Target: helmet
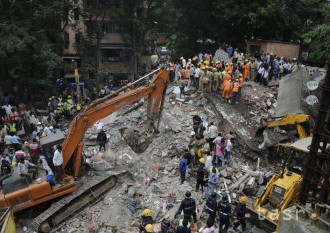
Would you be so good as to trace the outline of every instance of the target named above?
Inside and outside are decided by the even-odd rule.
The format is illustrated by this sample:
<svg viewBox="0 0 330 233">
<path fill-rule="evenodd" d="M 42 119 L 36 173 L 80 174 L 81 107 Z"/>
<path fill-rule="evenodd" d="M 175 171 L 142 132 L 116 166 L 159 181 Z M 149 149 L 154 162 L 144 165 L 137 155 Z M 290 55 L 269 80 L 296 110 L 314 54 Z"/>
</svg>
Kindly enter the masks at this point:
<svg viewBox="0 0 330 233">
<path fill-rule="evenodd" d="M 151 215 L 151 210 L 149 209 L 144 209 L 143 212 L 143 216 L 148 217 L 152 216 Z"/>
<path fill-rule="evenodd" d="M 153 225 L 151 224 L 147 224 L 145 228 L 145 231 L 148 233 L 153 233 L 154 232 L 153 229 Z"/>
<path fill-rule="evenodd" d="M 270 53 L 270 55 L 275 55 L 272 53 Z"/>
<path fill-rule="evenodd" d="M 190 134 L 190 136 L 194 136 L 195 134 L 195 132 L 193 130 Z"/>
<path fill-rule="evenodd" d="M 199 115 L 197 111 L 196 110 L 193 114 L 194 116 L 198 116 Z"/>
<path fill-rule="evenodd" d="M 235 79 L 235 81 L 240 81 L 237 79 Z"/>
<path fill-rule="evenodd" d="M 293 61 L 296 61 L 296 58 L 293 58 Z"/>
<path fill-rule="evenodd" d="M 183 60 L 185 58 L 181 57 L 180 56 L 180 60 Z"/>
<path fill-rule="evenodd" d="M 249 199 L 245 196 L 243 196 L 239 198 L 239 202 L 243 204 L 246 204 L 248 200 Z"/>
<path fill-rule="evenodd" d="M 248 62 L 248 59 L 245 59 L 245 62 Z"/>
<path fill-rule="evenodd" d="M 191 192 L 190 191 L 186 191 L 185 196 L 185 197 L 189 197 L 187 198 L 191 197 Z"/>
<path fill-rule="evenodd" d="M 49 101 L 53 100 L 51 99 L 53 98 L 49 98 Z"/>
<path fill-rule="evenodd" d="M 205 164 L 205 158 L 200 158 L 199 161 L 200 163 Z"/>
<path fill-rule="evenodd" d="M 71 96 L 69 94 L 67 98 L 71 98 Z"/>
<path fill-rule="evenodd" d="M 230 70 L 228 70 L 228 74 L 231 74 L 233 72 Z"/>
<path fill-rule="evenodd" d="M 243 74 L 239 74 L 240 78 L 242 75 Z"/>
</svg>

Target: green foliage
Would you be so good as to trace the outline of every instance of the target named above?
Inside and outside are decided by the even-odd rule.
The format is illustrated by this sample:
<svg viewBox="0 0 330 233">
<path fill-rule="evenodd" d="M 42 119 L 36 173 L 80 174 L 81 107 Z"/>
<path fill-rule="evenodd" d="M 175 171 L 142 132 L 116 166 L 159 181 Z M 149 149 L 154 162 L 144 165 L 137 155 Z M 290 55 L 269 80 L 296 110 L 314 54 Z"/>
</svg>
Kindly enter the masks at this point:
<svg viewBox="0 0 330 233">
<path fill-rule="evenodd" d="M 36 0 L 31 1 L 23 0 L 2 0 L 0 4 L 0 76 L 9 80 L 12 78 L 18 78 L 19 82 L 31 79 L 35 80 L 53 77 L 61 62 L 61 57 L 63 50 L 63 26 L 67 25 L 68 19 L 68 14 L 65 14 L 70 10 L 71 5 L 69 0 L 54 0 L 50 1 Z"/>
<path fill-rule="evenodd" d="M 313 29 L 304 35 L 304 38 L 311 41 L 312 43 L 316 45 L 316 47 L 310 54 L 308 59 L 313 60 L 320 63 L 324 63 L 327 59 L 330 59 L 330 5 L 328 4 L 324 4 L 323 9 L 323 17 L 322 17 L 324 20 L 321 25 L 318 26 Z"/>
<path fill-rule="evenodd" d="M 216 48 L 224 42 L 243 48 L 245 47 L 245 40 L 249 38 L 301 42 L 303 39 L 302 35 L 311 30 L 322 22 L 323 3 L 329 5 L 328 0 L 253 0 L 249 1 L 241 0 L 214 0 L 210 1 L 196 0 L 171 0 L 170 3 L 173 9 L 171 34 L 171 46 L 178 51 L 182 55 L 195 53 L 199 50 L 205 51 Z M 215 44 L 209 44 L 205 41 L 215 41 Z M 202 45 L 196 41 L 203 41 Z"/>
</svg>

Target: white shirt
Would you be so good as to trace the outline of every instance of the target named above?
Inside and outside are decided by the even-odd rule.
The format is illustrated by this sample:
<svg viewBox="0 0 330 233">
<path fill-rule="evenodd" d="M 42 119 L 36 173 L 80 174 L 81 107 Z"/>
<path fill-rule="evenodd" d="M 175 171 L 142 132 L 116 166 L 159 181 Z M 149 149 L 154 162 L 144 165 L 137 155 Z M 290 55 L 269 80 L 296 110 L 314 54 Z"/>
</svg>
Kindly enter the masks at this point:
<svg viewBox="0 0 330 233">
<path fill-rule="evenodd" d="M 182 62 L 182 66 L 185 67 L 186 67 L 187 64 L 186 59 L 183 59 Z"/>
<path fill-rule="evenodd" d="M 218 134 L 218 130 L 216 126 L 215 125 L 211 125 L 208 130 L 209 138 L 216 138 Z"/>
<path fill-rule="evenodd" d="M 4 137 L 4 141 L 6 145 L 8 145 L 12 144 L 11 140 L 12 136 L 11 135 L 7 135 Z"/>
<path fill-rule="evenodd" d="M 264 75 L 265 71 L 264 67 L 260 67 L 258 71 L 258 72 L 262 77 Z"/>
<path fill-rule="evenodd" d="M 7 104 L 9 105 L 5 105 L 1 107 L 4 109 L 5 109 L 7 115 L 10 115 L 12 113 L 12 109 L 11 105 Z"/>
<path fill-rule="evenodd" d="M 53 162 L 54 166 L 59 166 L 63 164 L 63 156 L 62 151 L 56 150 L 53 157 Z"/>
<path fill-rule="evenodd" d="M 24 163 L 18 163 L 18 173 L 20 174 L 29 172 L 28 171 L 28 167 L 30 166 L 35 167 L 35 165 L 34 164 L 29 162 L 28 160 L 24 160 Z"/>
<path fill-rule="evenodd" d="M 214 140 L 213 143 L 220 144 L 221 142 L 222 137 L 221 136 L 217 136 Z"/>
<path fill-rule="evenodd" d="M 201 68 L 197 68 L 195 69 L 195 73 L 194 77 L 198 78 L 199 77 L 200 69 Z"/>
<path fill-rule="evenodd" d="M 233 146 L 230 140 L 227 140 L 226 146 L 226 150 L 229 151 L 231 151 L 233 147 Z"/>
<path fill-rule="evenodd" d="M 205 164 L 205 169 L 208 170 L 212 167 L 212 157 L 213 156 L 209 155 L 206 157 Z"/>
</svg>

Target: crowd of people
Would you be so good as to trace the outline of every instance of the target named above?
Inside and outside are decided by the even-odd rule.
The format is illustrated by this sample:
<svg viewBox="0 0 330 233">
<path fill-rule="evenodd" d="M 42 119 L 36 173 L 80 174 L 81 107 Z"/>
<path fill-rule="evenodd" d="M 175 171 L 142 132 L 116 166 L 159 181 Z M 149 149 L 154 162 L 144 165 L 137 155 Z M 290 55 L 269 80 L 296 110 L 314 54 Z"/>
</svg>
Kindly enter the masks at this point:
<svg viewBox="0 0 330 233">
<path fill-rule="evenodd" d="M 222 133 L 213 122 L 205 123 L 198 112 L 194 112 L 192 119 L 192 130 L 188 146 L 183 149 L 178 168 L 180 179 L 180 184 L 184 183 L 189 176 L 195 176 L 195 188 L 196 198 L 200 197 L 206 201 L 204 210 L 209 215 L 203 230 L 198 232 L 211 233 L 216 232 L 216 224 L 220 232 L 227 232 L 230 227 L 236 232 L 241 225 L 241 231 L 246 231 L 245 215 L 248 198 L 244 195 L 238 198 L 238 202 L 234 209 L 227 191 L 220 188 L 224 181 L 221 176 L 221 171 L 232 164 L 232 152 L 236 135 L 232 132 Z M 225 49 L 231 61 L 214 60 L 211 53 L 201 53 L 188 59 L 182 57 L 177 61 L 168 61 L 168 67 L 171 83 L 180 87 L 180 98 L 185 95 L 187 90 L 201 93 L 212 92 L 220 94 L 222 100 L 232 105 L 237 104 L 237 100 L 241 97 L 245 81 L 254 81 L 266 86 L 273 80 L 279 80 L 285 75 L 294 71 L 298 67 L 296 58 L 291 60 L 269 53 L 255 56 L 241 53 L 229 46 Z M 191 226 L 197 222 L 196 211 L 196 201 L 192 196 L 192 192 L 188 190 L 185 194 L 185 197 L 175 215 L 177 219 L 183 212 L 183 219 L 177 228 L 171 228 L 169 222 L 162 223 L 162 232 L 191 233 Z M 152 226 L 154 222 L 151 216 L 151 210 L 147 209 L 144 213 L 142 222 L 140 226 L 140 232 L 153 232 Z M 201 195 L 197 195 L 200 191 Z"/>
<path fill-rule="evenodd" d="M 64 98 L 52 96 L 48 99 L 47 108 L 40 110 L 32 108 L 28 109 L 25 104 L 16 105 L 5 99 L 0 111 L 0 130 L 1 134 L 0 141 L 1 167 L 0 188 L 2 188 L 4 181 L 10 177 L 17 178 L 26 178 L 28 182 L 40 182 L 44 179 L 51 181 L 53 184 L 58 183 L 62 183 L 62 168 L 63 158 L 61 144 L 44 148 L 40 143 L 41 139 L 50 135 L 61 132 L 65 135 L 67 131 L 67 126 L 75 114 L 81 110 L 80 104 L 76 104 L 70 95 Z M 43 171 L 44 176 L 40 175 Z"/>
<path fill-rule="evenodd" d="M 241 53 L 237 50 L 233 51 L 232 47 L 228 46 L 227 51 L 231 57 L 229 61 L 214 60 L 211 53 L 200 53 L 187 60 L 183 57 L 180 57 L 180 60 L 176 62 L 170 61 L 168 63 L 171 82 L 176 82 L 181 90 L 181 94 L 184 94 L 186 88 L 194 87 L 197 90 L 204 92 L 214 92 L 221 93 L 222 99 L 234 105 L 239 97 L 241 96 L 244 81 L 254 81 L 267 86 L 270 81 L 281 79 L 281 77 L 291 72 L 297 68 L 297 61 L 295 57 L 291 60 L 269 53 L 256 56 L 257 57 Z"/>
</svg>

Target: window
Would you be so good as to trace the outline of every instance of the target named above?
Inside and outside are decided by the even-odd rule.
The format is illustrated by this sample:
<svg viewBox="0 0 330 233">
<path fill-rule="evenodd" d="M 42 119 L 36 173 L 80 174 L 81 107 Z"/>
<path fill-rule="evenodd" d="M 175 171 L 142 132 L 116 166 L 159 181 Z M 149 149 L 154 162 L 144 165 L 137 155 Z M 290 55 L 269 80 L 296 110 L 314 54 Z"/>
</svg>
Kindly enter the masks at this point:
<svg viewBox="0 0 330 233">
<path fill-rule="evenodd" d="M 106 34 L 119 34 L 123 33 L 123 24 L 122 22 L 114 21 L 110 21 L 106 22 L 102 25 L 103 33 Z"/>
<path fill-rule="evenodd" d="M 114 49 L 102 49 L 101 52 L 102 56 L 102 60 L 103 62 L 107 62 L 111 61 L 116 62 L 123 61 L 128 59 L 127 57 L 124 49 L 119 49 L 112 48 Z"/>
<path fill-rule="evenodd" d="M 74 20 L 79 20 L 80 11 L 79 8 L 74 8 L 73 12 L 74 14 Z"/>
</svg>

